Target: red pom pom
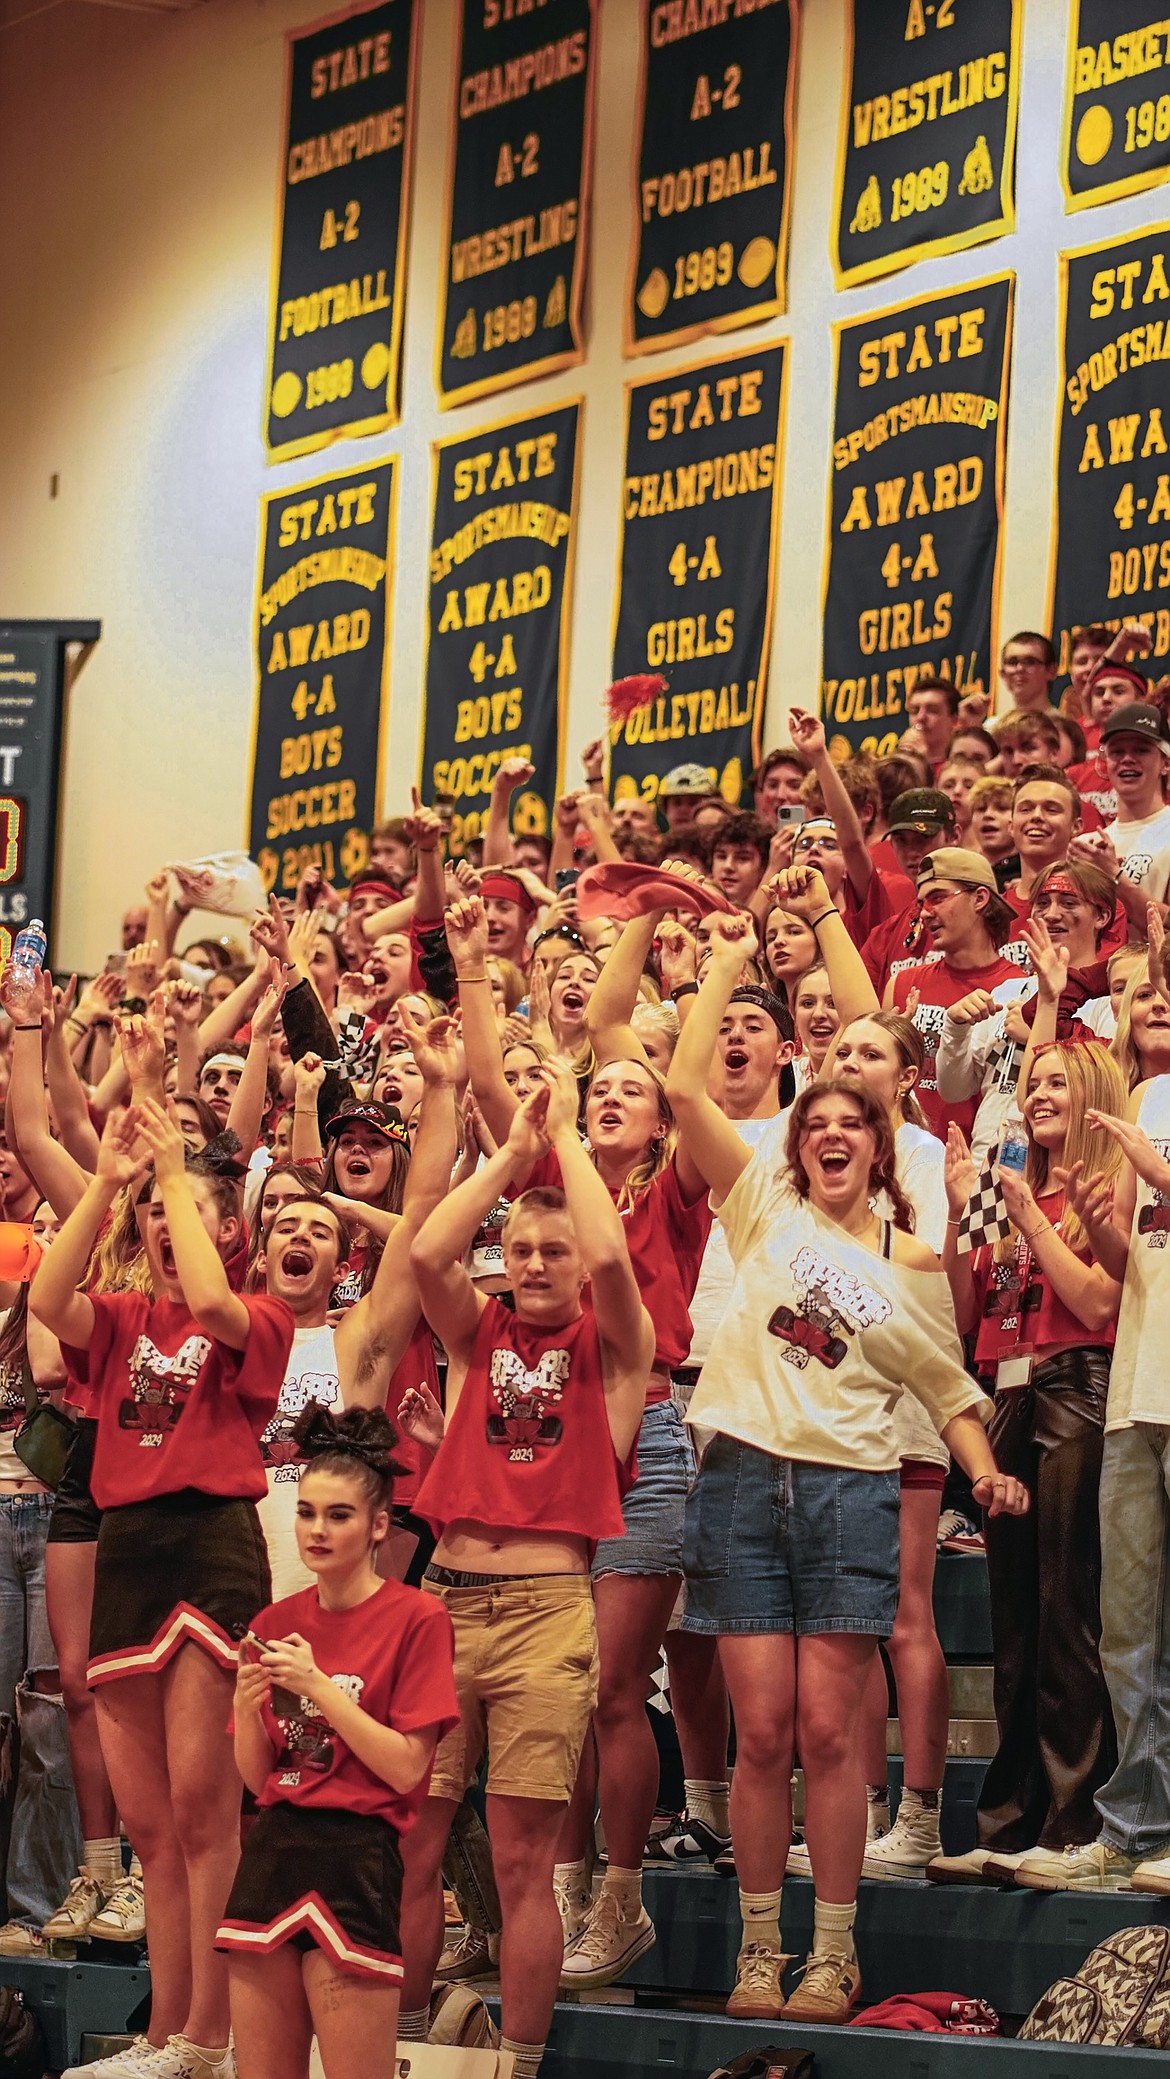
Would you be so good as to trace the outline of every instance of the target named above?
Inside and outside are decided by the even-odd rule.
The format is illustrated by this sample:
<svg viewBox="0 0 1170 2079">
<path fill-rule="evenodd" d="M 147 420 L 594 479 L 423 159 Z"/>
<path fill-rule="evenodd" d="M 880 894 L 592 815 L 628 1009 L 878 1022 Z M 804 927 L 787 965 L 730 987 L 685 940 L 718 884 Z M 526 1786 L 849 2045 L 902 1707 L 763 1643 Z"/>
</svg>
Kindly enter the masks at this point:
<svg viewBox="0 0 1170 2079">
<path fill-rule="evenodd" d="M 656 698 L 667 690 L 668 681 L 659 674 L 636 674 L 619 680 L 610 686 L 604 698 L 610 722 L 616 725 L 623 722 L 636 711 L 648 707 Z"/>
</svg>

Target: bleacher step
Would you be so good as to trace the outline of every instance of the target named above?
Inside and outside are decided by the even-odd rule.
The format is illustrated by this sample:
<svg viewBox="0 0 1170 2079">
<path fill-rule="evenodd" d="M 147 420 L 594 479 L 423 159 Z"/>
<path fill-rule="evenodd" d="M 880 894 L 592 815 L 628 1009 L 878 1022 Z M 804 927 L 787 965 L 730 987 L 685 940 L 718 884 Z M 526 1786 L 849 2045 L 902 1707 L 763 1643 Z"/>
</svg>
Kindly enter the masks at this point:
<svg viewBox="0 0 1170 2079">
<path fill-rule="evenodd" d="M 0 1983 L 19 1989 L 29 2009 L 35 2012 L 44 2032 L 48 2070 L 59 2071 L 81 2059 L 83 2035 L 123 2035 L 144 2024 L 150 1990 L 150 1970 L 143 1964 L 64 1962 L 48 1959 L 16 1959 L 0 1956 Z"/>
</svg>

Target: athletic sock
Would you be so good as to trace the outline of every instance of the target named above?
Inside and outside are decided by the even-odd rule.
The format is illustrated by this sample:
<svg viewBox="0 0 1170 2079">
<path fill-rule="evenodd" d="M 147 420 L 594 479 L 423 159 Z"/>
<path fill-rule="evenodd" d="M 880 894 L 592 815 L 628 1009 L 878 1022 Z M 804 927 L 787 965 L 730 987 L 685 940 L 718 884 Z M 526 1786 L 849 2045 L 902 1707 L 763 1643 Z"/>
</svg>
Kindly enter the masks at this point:
<svg viewBox="0 0 1170 2079">
<path fill-rule="evenodd" d="M 397 2025 L 398 2040 L 410 2042 L 423 2042 L 427 2040 L 429 2024 L 429 2005 L 420 2010 L 400 2010 Z"/>
<path fill-rule="evenodd" d="M 856 1901 L 846 1904 L 830 1903 L 814 1898 L 814 1927 L 813 1956 L 837 1955 L 852 1960 L 856 1954 L 853 1935 L 853 1929 L 857 1910 Z"/>
<path fill-rule="evenodd" d="M 750 1893 L 740 1888 L 739 1897 L 743 1934 L 742 1946 L 757 1943 L 778 1953 L 781 1947 L 779 1923 L 781 1896 L 780 1890 L 761 1894 Z"/>
<path fill-rule="evenodd" d="M 729 1811 L 729 1786 L 726 1778 L 712 1781 L 686 1779 L 684 1785 L 686 1811 L 689 1816 L 701 1821 L 723 1839 L 730 1834 Z"/>
<path fill-rule="evenodd" d="M 904 1795 L 909 1798 L 916 1799 L 922 1808 L 929 1811 L 937 1811 L 939 1806 L 940 1791 L 936 1788 L 919 1789 L 906 1785 Z"/>
<path fill-rule="evenodd" d="M 558 1863 L 554 1866 L 554 1881 L 561 1886 L 573 1897 L 588 1896 L 590 1889 L 587 1873 L 586 1857 L 574 1861 Z"/>
<path fill-rule="evenodd" d="M 83 1861 L 103 1892 L 108 1895 L 123 1879 L 120 1836 L 83 1840 Z"/>
<path fill-rule="evenodd" d="M 889 1804 L 889 1787 L 887 1782 L 880 1784 L 867 1784 L 866 1789 L 868 1803 Z"/>
<path fill-rule="evenodd" d="M 544 2044 L 527 2044 L 502 2036 L 499 2045 L 501 2052 L 511 2053 L 513 2058 L 515 2079 L 538 2079 L 539 2071 L 545 2048 Z"/>
<path fill-rule="evenodd" d="M 624 1869 L 611 1863 L 607 1868 L 603 1880 L 602 1893 L 617 1897 L 621 1913 L 624 1918 L 637 1919 L 642 1907 L 642 1871 L 640 1867 L 633 1869 Z"/>
</svg>

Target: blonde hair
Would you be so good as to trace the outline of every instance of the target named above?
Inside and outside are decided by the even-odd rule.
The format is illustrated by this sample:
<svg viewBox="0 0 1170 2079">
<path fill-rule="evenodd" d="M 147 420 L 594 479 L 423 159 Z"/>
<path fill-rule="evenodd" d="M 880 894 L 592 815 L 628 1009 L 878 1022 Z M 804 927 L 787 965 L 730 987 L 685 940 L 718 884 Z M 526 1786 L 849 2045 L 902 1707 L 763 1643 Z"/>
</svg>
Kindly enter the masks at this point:
<svg viewBox="0 0 1170 2079">
<path fill-rule="evenodd" d="M 525 996 L 527 985 L 523 973 L 512 961 L 490 954 L 485 961 L 485 967 L 490 974 L 494 974 L 501 982 L 503 987 L 505 1013 L 510 1015 Z"/>
<path fill-rule="evenodd" d="M 640 1037 L 645 1033 L 660 1033 L 673 1054 L 679 1038 L 680 1027 L 677 1009 L 672 1002 L 642 1001 L 635 1004 L 631 1017 L 632 1028 Z"/>
<path fill-rule="evenodd" d="M 617 1200 L 619 1210 L 628 1208 L 671 1163 L 677 1142 L 677 1135 L 673 1115 L 666 1092 L 665 1080 L 651 1064 L 629 1057 L 618 1057 L 595 1069 L 589 1093 L 596 1076 L 617 1065 L 621 1059 L 628 1059 L 651 1079 L 658 1099 L 659 1121 L 664 1130 L 660 1138 L 652 1141 L 645 1158 L 631 1168 L 623 1184 Z"/>
<path fill-rule="evenodd" d="M 136 1199 L 130 1187 L 123 1187 L 113 1201 L 110 1218 L 91 1255 L 87 1289 L 94 1295 L 138 1290 L 152 1299 L 153 1287 L 146 1254 L 141 1242 L 136 1215 Z"/>
<path fill-rule="evenodd" d="M 1143 954 L 1126 984 L 1117 1013 L 1115 1035 L 1110 1047 L 1110 1052 L 1125 1081 L 1127 1092 L 1133 1091 L 1146 1075 L 1132 1030 L 1132 1003 L 1138 989 L 1150 984 L 1148 956 Z"/>
<path fill-rule="evenodd" d="M 1050 1043 L 1037 1049 L 1031 1062 L 1030 1080 L 1043 1058 L 1058 1053 L 1065 1072 L 1069 1101 L 1069 1121 L 1058 1165 L 1067 1171 L 1080 1162 L 1084 1181 L 1116 1178 L 1124 1160 L 1119 1146 L 1111 1135 L 1088 1125 L 1085 1114 L 1090 1108 L 1119 1117 L 1125 1116 L 1127 1093 L 1120 1069 L 1109 1048 L 1101 1040 Z M 1050 1167 L 1049 1152 L 1036 1144 L 1029 1130 L 1025 1177 L 1034 1194 L 1040 1197 L 1049 1185 Z M 1066 1206 L 1060 1221 L 1060 1237 L 1073 1253 L 1084 1252 L 1089 1242 L 1080 1217 Z M 995 1261 L 1010 1261 L 1017 1249 L 1015 1228 L 995 1246 Z"/>
</svg>

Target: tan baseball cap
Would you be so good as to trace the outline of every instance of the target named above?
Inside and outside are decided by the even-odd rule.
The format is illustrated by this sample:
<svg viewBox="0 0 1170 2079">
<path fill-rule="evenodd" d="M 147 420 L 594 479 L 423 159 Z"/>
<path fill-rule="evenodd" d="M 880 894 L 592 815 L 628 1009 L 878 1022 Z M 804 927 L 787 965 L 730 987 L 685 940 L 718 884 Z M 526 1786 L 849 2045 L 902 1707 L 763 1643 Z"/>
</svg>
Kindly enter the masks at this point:
<svg viewBox="0 0 1170 2079">
<path fill-rule="evenodd" d="M 991 864 L 983 855 L 972 850 L 956 847 L 944 847 L 934 851 L 924 859 L 918 871 L 917 884 L 920 890 L 934 881 L 953 881 L 972 886 L 982 886 L 998 896 L 1000 891 Z"/>
</svg>

